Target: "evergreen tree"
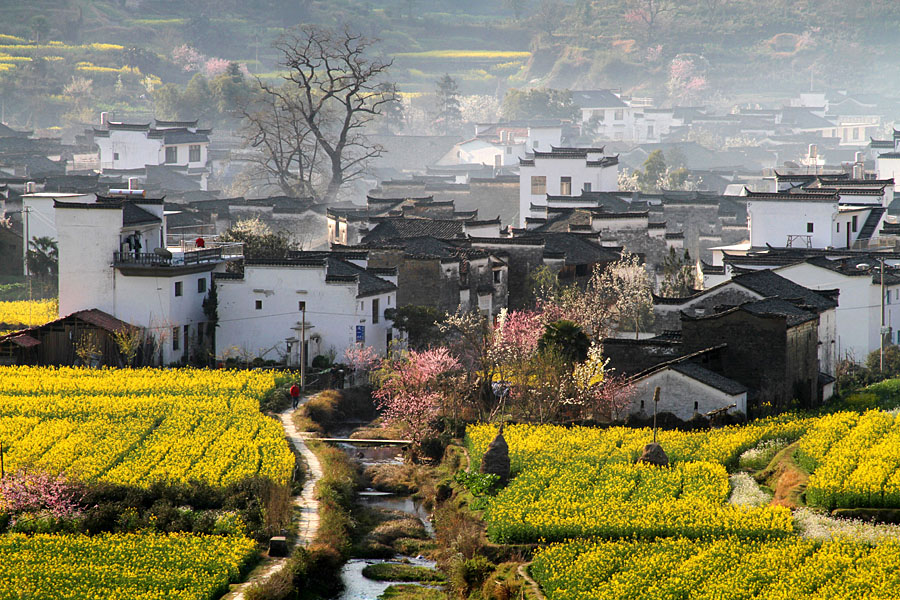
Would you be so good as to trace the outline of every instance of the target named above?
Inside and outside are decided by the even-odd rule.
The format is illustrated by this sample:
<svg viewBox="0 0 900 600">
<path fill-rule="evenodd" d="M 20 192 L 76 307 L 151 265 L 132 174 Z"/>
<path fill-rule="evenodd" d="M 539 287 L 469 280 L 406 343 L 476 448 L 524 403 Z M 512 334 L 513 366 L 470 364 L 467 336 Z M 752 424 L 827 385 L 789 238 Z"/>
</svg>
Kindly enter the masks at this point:
<svg viewBox="0 0 900 600">
<path fill-rule="evenodd" d="M 647 158 L 643 165 L 643 171 L 638 176 L 638 181 L 642 191 L 651 191 L 659 189 L 659 183 L 660 179 L 665 177 L 667 172 L 667 167 L 664 154 L 661 150 L 654 150 Z"/>
<path fill-rule="evenodd" d="M 398 88 L 395 83 L 385 82 L 379 85 L 379 90 L 386 95 L 392 97 L 391 101 L 384 104 L 380 122 L 382 131 L 386 133 L 394 133 L 402 129 L 405 123 L 405 117 L 404 106 L 400 96 Z"/>
<path fill-rule="evenodd" d="M 460 106 L 458 86 L 456 82 L 450 75 L 445 73 L 443 77 L 437 81 L 436 94 L 437 100 L 436 104 L 437 108 L 434 126 L 440 134 L 447 135 L 458 133 L 462 119 Z"/>
<path fill-rule="evenodd" d="M 664 261 L 664 278 L 660 286 L 661 296 L 675 298 L 688 296 L 694 291 L 696 284 L 696 276 L 689 251 L 685 250 L 683 256 L 679 257 L 676 253 L 674 248 L 670 248 L 669 254 Z"/>
</svg>

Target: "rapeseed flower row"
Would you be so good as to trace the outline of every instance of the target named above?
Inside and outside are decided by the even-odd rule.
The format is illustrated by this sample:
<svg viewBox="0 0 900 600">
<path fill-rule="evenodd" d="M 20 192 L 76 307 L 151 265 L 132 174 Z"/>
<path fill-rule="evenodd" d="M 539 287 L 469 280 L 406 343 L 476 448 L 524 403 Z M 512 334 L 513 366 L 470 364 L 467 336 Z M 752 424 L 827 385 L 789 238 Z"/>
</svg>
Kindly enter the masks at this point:
<svg viewBox="0 0 900 600">
<path fill-rule="evenodd" d="M 54 472 L 63 472 L 82 480 L 146 486 L 156 481 L 182 482 L 196 480 L 215 485 L 227 485 L 246 477 L 261 475 L 283 484 L 291 479 L 295 458 L 287 446 L 280 423 L 259 413 L 259 398 L 276 384 L 272 373 L 183 369 L 96 370 L 68 368 L 0 367 L 0 440 L 4 444 L 6 469 L 32 467 Z"/>
<path fill-rule="evenodd" d="M 125 598 L 136 600 L 213 600 L 228 590 L 228 584 L 239 580 L 242 568 L 256 553 L 255 543 L 248 538 L 237 536 L 206 536 L 179 533 L 167 534 L 145 532 L 137 534 L 107 534 L 94 536 L 6 534 L 0 537 L 0 600 L 17 600 L 24 598 L 39 600 L 91 599 L 96 600 L 119 600 Z"/>
<path fill-rule="evenodd" d="M 523 471 L 536 461 L 555 455 L 567 459 L 580 459 L 595 462 L 633 462 L 639 456 L 644 445 L 652 440 L 652 430 L 622 427 L 596 428 L 522 424 L 509 426 L 504 429 L 504 436 L 510 448 L 511 471 L 515 474 Z M 800 418 L 787 414 L 756 421 L 751 425 L 725 427 L 720 429 L 693 432 L 659 431 L 658 438 L 672 462 L 701 461 L 719 463 L 727 468 L 736 466 L 741 453 L 764 441 L 776 439 L 794 441 L 800 438 L 815 421 L 811 418 Z M 467 445 L 473 460 L 478 463 L 498 430 L 495 426 L 482 424 L 468 427 L 466 437 Z"/>
<path fill-rule="evenodd" d="M 900 507 L 900 418 L 891 413 L 872 410 L 862 414 L 852 413 L 837 413 L 820 418 L 800 442 L 797 453 L 798 464 L 813 472 L 806 487 L 807 504 L 829 508 L 846 507 Z"/>
<path fill-rule="evenodd" d="M 484 517 L 490 539 L 500 542 L 556 541 L 580 537 L 678 536 L 695 537 L 732 534 L 759 538 L 793 532 L 791 512 L 783 507 L 744 507 L 725 503 L 730 490 L 726 464 L 733 464 L 741 452 L 765 439 L 800 437 L 808 422 L 773 419 L 753 426 L 696 433 L 663 432 L 660 438 L 672 461 L 672 469 L 633 463 L 652 435 L 648 430 L 622 428 L 596 429 L 547 426 L 514 425 L 505 429 L 514 479 L 493 498 L 488 499 Z M 467 439 L 473 459 L 477 463 L 496 431 L 493 427 L 480 425 L 468 428 Z"/>
<path fill-rule="evenodd" d="M 797 537 L 749 539 L 734 536 L 699 540 L 671 538 L 648 541 L 600 541 L 582 540 L 549 546 L 538 551 L 530 569 L 549 599 L 584 600 L 748 600 L 755 599 L 778 600 L 854 600 L 862 598 L 869 600 L 895 599 L 900 585 L 900 544 L 892 541 L 875 546 L 844 539 L 820 543 Z"/>
</svg>

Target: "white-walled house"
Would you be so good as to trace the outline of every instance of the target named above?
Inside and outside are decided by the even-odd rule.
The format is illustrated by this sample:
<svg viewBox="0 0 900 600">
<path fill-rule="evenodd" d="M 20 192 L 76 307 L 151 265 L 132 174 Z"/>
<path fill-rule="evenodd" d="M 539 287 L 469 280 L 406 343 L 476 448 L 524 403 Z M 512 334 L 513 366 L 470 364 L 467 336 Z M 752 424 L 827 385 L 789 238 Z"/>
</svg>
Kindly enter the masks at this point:
<svg viewBox="0 0 900 600">
<path fill-rule="evenodd" d="M 94 194 L 35 192 L 22 195 L 23 215 L 23 235 L 29 242 L 37 238 L 46 237 L 57 241 L 58 237 L 56 224 L 54 203 L 58 200 L 70 202 L 93 202 L 95 198 Z M 29 249 L 29 244 L 27 243 L 22 246 L 24 260 Z"/>
<path fill-rule="evenodd" d="M 840 302 L 835 312 L 836 330 L 835 355 L 839 358 L 850 358 L 856 361 L 864 361 L 867 355 L 881 346 L 881 294 L 880 263 L 871 256 L 850 257 L 841 259 L 831 259 L 824 257 L 814 257 L 801 262 L 776 269 L 778 274 L 807 288 L 818 290 L 840 289 Z M 886 328 L 885 341 L 900 344 L 900 279 L 888 265 L 885 280 L 884 320 Z"/>
<path fill-rule="evenodd" d="M 476 125 L 475 137 L 456 144 L 451 150 L 438 161 L 438 165 L 476 164 L 489 165 L 497 169 L 503 167 L 516 165 L 520 157 L 537 149 L 548 149 L 561 144 L 562 134 L 562 125 L 557 121 L 551 122 L 516 122 L 481 124 Z"/>
<path fill-rule="evenodd" d="M 55 218 L 59 247 L 59 315 L 64 316 L 81 310 L 98 309 L 130 324 L 144 328 L 152 336 L 159 364 L 169 364 L 186 360 L 194 354 L 202 355 L 202 349 L 212 332 L 202 305 L 211 288 L 213 271 L 224 271 L 226 259 L 222 247 L 173 254 L 165 248 L 166 225 L 162 199 L 100 199 L 94 202 L 55 202 Z"/>
<path fill-rule="evenodd" d="M 632 381 L 636 389 L 628 413 L 635 414 L 652 415 L 654 410 L 653 400 L 656 387 L 660 388 L 659 405 L 655 408 L 660 412 L 670 412 L 683 421 L 690 420 L 693 416 L 723 409 L 732 412 L 746 414 L 748 390 L 744 385 L 716 373 L 698 364 L 686 361 L 664 363 L 635 376 Z"/>
<path fill-rule="evenodd" d="M 198 128 L 197 121 L 167 121 L 155 120 L 154 124 L 114 122 L 109 120 L 107 113 L 101 113 L 101 127 L 93 129 L 93 137 L 100 150 L 100 173 L 107 171 L 133 171 L 137 174 L 148 166 L 166 166 L 179 169 L 189 174 L 201 174 L 201 189 L 206 190 L 207 177 L 209 173 L 209 137 L 211 130 Z"/>
<path fill-rule="evenodd" d="M 616 191 L 618 186 L 618 156 L 605 156 L 603 148 L 562 148 L 552 147 L 549 152 L 535 151 L 519 161 L 520 213 L 520 226 L 525 228 L 526 218 L 541 218 L 540 211 L 532 211 L 532 205 L 541 209 L 548 204 L 547 196 L 580 196 L 582 191 L 598 191 L 605 192 Z"/>
<path fill-rule="evenodd" d="M 636 143 L 658 143 L 674 129 L 684 125 L 684 119 L 676 114 L 676 108 L 654 108 L 648 105 L 650 99 L 624 98 L 617 92 L 609 90 L 572 91 L 573 102 L 580 108 L 580 118 L 583 128 L 588 129 L 600 139 L 612 141 L 624 141 Z"/>
<path fill-rule="evenodd" d="M 343 361 L 345 349 L 358 343 L 373 347 L 379 355 L 384 355 L 394 337 L 392 322 L 384 317 L 385 310 L 396 307 L 396 269 L 366 269 L 367 257 L 366 252 L 294 252 L 290 258 L 278 260 L 245 260 L 243 275 L 225 274 L 216 276 L 219 321 L 216 336 L 216 356 L 221 359 L 233 356 L 245 358 L 286 359 L 289 366 L 300 365 L 300 343 L 303 333 L 302 314 L 305 309 L 306 358 L 309 364 L 316 355 L 330 355 L 338 362 Z"/>
<path fill-rule="evenodd" d="M 746 192 L 749 231 L 751 247 L 764 247 L 768 245 L 776 247 L 837 248 L 867 248 L 880 229 L 886 212 L 880 199 L 871 204 L 855 203 L 844 203 L 842 195 L 835 191 L 800 190 L 788 192 L 770 193 Z"/>
</svg>

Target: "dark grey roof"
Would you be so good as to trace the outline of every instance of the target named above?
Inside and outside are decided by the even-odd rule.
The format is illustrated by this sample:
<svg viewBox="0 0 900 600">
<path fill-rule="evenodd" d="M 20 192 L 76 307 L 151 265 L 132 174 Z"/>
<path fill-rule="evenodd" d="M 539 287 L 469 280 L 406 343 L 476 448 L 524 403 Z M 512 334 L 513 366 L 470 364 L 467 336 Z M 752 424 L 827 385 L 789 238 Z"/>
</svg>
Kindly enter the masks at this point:
<svg viewBox="0 0 900 600">
<path fill-rule="evenodd" d="M 808 108 L 800 107 L 782 107 L 782 124 L 795 126 L 804 129 L 814 129 L 834 127 L 835 125 L 833 122 L 818 116 L 812 112 Z"/>
<path fill-rule="evenodd" d="M 788 327 L 792 327 L 817 318 L 815 313 L 800 308 L 791 302 L 777 298 L 769 298 L 761 300 L 742 304 L 739 309 L 755 315 L 764 316 L 782 316 L 786 318 Z"/>
<path fill-rule="evenodd" d="M 574 233 L 565 233 L 548 232 L 539 234 L 544 240 L 544 253 L 564 253 L 566 265 L 583 265 L 617 261 L 621 256 L 621 251 L 617 248 L 604 247 L 583 235 Z"/>
<path fill-rule="evenodd" d="M 460 237 L 464 234 L 464 222 L 457 220 L 439 220 L 412 218 L 388 218 L 377 224 L 362 240 L 363 244 L 373 241 L 388 239 L 398 239 L 429 236 L 441 239 L 450 239 Z"/>
<path fill-rule="evenodd" d="M 573 102 L 581 108 L 624 108 L 628 105 L 624 102 L 610 90 L 605 89 L 603 90 L 586 90 L 582 91 L 576 90 L 571 92 Z"/>
<path fill-rule="evenodd" d="M 357 278 L 358 282 L 358 290 L 357 297 L 361 297 L 386 293 L 397 289 L 396 285 L 372 274 L 363 268 L 332 255 L 327 256 L 327 278 L 337 277 L 342 279 L 347 278 Z"/>
<path fill-rule="evenodd" d="M 187 121 L 168 121 L 166 120 L 154 119 L 157 128 L 196 128 L 199 120 Z"/>
<path fill-rule="evenodd" d="M 737 395 L 749 391 L 745 386 L 735 381 L 718 374 L 698 364 L 689 362 L 683 362 L 670 366 L 673 370 L 714 388 L 730 395 Z"/>
<path fill-rule="evenodd" d="M 123 226 L 132 226 L 141 224 L 156 223 L 160 223 L 161 219 L 155 215 L 132 203 L 128 202 L 123 204 Z"/>
<path fill-rule="evenodd" d="M 182 172 L 183 167 L 178 167 L 167 165 L 146 165 L 145 169 L 146 175 L 145 186 L 149 188 L 156 188 L 166 191 L 193 191 L 201 189 L 200 177 L 188 175 Z"/>
<path fill-rule="evenodd" d="M 759 294 L 765 298 L 772 298 L 776 297 L 784 300 L 793 301 L 799 300 L 803 304 L 811 307 L 820 312 L 834 308 L 839 304 L 837 302 L 821 293 L 802 286 L 768 269 L 766 269 L 735 276 L 730 281 Z"/>
<path fill-rule="evenodd" d="M 192 131 L 177 129 L 179 130 L 165 130 L 164 140 L 164 144 L 168 145 L 192 143 L 209 143 L 209 136 L 205 134 L 190 132 Z"/>
</svg>

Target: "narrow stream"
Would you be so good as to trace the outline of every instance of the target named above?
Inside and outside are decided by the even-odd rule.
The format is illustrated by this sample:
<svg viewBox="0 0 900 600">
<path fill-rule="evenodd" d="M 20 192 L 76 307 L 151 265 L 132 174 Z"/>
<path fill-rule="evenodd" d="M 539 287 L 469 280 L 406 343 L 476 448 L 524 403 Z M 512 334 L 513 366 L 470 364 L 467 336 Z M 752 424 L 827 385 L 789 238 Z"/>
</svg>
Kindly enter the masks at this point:
<svg viewBox="0 0 900 600">
<path fill-rule="evenodd" d="M 421 557 L 408 557 L 396 555 L 393 560 L 375 559 L 351 559 L 344 565 L 341 574 L 345 589 L 337 600 L 375 600 L 390 586 L 398 582 L 377 581 L 371 580 L 361 574 L 366 565 L 389 562 L 400 562 L 420 567 L 435 568 L 435 562 Z M 410 497 L 397 495 L 368 489 L 359 493 L 358 500 L 361 504 L 372 508 L 403 512 L 421 521 L 429 537 L 434 537 L 434 529 L 427 511 Z M 393 447 L 356 446 L 352 444 L 339 444 L 341 448 L 364 467 L 379 464 L 403 464 L 400 449 Z"/>
</svg>

